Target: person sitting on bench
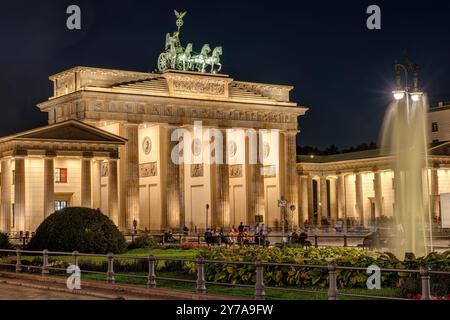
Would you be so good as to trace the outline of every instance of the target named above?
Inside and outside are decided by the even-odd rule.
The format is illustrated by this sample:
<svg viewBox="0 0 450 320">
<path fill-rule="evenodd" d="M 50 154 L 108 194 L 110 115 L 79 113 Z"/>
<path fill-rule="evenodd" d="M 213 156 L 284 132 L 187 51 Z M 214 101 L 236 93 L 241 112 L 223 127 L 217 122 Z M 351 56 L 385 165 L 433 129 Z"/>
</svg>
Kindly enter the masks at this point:
<svg viewBox="0 0 450 320">
<path fill-rule="evenodd" d="M 301 233 L 300 234 L 300 235 L 298 239 L 298 243 L 302 245 L 302 246 L 306 246 L 307 247 L 311 246 L 311 242 L 307 240 L 308 236 L 307 233 L 303 232 Z"/>
</svg>

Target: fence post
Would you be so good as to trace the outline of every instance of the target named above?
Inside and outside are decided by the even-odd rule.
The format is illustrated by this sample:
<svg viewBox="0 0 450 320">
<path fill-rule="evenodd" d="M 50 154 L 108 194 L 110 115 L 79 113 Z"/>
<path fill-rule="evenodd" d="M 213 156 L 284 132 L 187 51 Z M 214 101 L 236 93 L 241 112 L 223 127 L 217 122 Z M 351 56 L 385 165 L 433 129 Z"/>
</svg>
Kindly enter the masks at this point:
<svg viewBox="0 0 450 320">
<path fill-rule="evenodd" d="M 21 256 L 21 251 L 22 250 L 18 249 L 16 251 L 16 266 L 15 270 L 17 274 L 18 273 L 22 271 Z"/>
<path fill-rule="evenodd" d="M 156 258 L 153 256 L 149 256 L 148 261 L 149 268 L 148 275 L 147 288 L 156 288 L 156 279 L 155 270 Z"/>
<path fill-rule="evenodd" d="M 316 235 L 314 235 L 315 244 L 315 248 L 318 248 L 318 236 Z"/>
<path fill-rule="evenodd" d="M 345 233 L 344 235 L 344 247 L 348 247 L 347 239 L 347 235 Z"/>
<path fill-rule="evenodd" d="M 260 261 L 256 261 L 255 263 L 256 271 L 256 275 L 255 294 L 255 300 L 265 300 L 265 290 L 263 274 L 263 265 Z"/>
<path fill-rule="evenodd" d="M 204 259 L 203 257 L 199 257 L 197 260 L 197 285 L 196 290 L 197 294 L 205 294 L 206 292 L 205 280 L 204 271 L 204 265 L 205 267 Z"/>
<path fill-rule="evenodd" d="M 48 250 L 44 249 L 46 250 L 43 250 L 43 260 L 42 271 L 42 275 L 47 275 L 49 274 L 48 265 Z"/>
<path fill-rule="evenodd" d="M 198 234 L 198 245 L 200 245 L 200 234 Z"/>
<path fill-rule="evenodd" d="M 421 300 L 431 300 L 430 283 L 430 277 L 429 273 L 430 269 L 429 267 L 422 267 L 421 266 L 420 271 L 422 286 L 422 293 Z"/>
<path fill-rule="evenodd" d="M 107 256 L 108 262 L 107 279 L 106 278 L 107 283 L 113 283 L 115 282 L 113 266 L 114 260 L 114 255 L 113 253 L 109 253 Z"/>
<path fill-rule="evenodd" d="M 73 251 L 72 256 L 72 265 L 77 266 L 78 266 L 78 253 L 79 255 L 78 251 Z"/>
<path fill-rule="evenodd" d="M 336 265 L 334 264 L 330 264 L 328 265 L 329 281 L 328 300 L 338 300 L 337 284 L 336 277 Z"/>
</svg>

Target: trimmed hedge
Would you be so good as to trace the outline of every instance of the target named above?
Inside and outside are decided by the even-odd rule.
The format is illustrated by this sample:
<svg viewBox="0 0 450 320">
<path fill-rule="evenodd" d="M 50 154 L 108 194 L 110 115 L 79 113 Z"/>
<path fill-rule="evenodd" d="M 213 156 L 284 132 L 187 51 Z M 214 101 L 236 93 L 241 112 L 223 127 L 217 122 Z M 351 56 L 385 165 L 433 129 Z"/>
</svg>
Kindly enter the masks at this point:
<svg viewBox="0 0 450 320">
<path fill-rule="evenodd" d="M 69 207 L 55 212 L 43 221 L 30 241 L 27 247 L 28 250 L 45 250 L 67 252 L 77 251 L 83 253 L 88 253 L 105 254 L 110 252 L 115 253 L 123 253 L 126 249 L 126 242 L 124 237 L 112 221 L 98 210 L 88 208 L 74 207 Z"/>
</svg>

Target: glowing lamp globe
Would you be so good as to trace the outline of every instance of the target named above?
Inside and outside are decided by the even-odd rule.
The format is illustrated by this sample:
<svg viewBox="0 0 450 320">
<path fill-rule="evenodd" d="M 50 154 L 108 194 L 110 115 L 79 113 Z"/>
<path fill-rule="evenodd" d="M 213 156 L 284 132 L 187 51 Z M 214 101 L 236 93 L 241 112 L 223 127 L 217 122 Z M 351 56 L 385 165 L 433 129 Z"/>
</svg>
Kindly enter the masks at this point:
<svg viewBox="0 0 450 320">
<path fill-rule="evenodd" d="M 411 96 L 412 101 L 417 102 L 419 101 L 422 95 L 421 93 L 413 93 Z"/>
<path fill-rule="evenodd" d="M 394 91 L 393 94 L 395 100 L 400 100 L 404 98 L 405 94 L 405 92 L 403 91 Z"/>
</svg>

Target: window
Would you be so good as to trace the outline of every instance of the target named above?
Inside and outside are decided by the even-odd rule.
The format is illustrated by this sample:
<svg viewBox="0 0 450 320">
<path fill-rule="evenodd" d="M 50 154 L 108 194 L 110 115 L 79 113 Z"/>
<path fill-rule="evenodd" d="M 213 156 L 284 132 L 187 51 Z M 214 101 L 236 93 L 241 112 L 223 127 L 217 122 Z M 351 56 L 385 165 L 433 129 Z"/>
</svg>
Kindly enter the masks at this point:
<svg viewBox="0 0 450 320">
<path fill-rule="evenodd" d="M 437 122 L 433 122 L 432 125 L 432 132 L 438 132 L 439 130 L 438 124 Z"/>
<path fill-rule="evenodd" d="M 55 171 L 55 182 L 58 183 L 67 183 L 67 168 L 56 168 Z"/>
<path fill-rule="evenodd" d="M 55 211 L 61 210 L 67 207 L 68 206 L 68 202 L 66 201 L 55 201 L 54 203 Z"/>
<path fill-rule="evenodd" d="M 15 170 L 12 170 L 12 185 L 16 184 L 15 183 Z"/>
</svg>

